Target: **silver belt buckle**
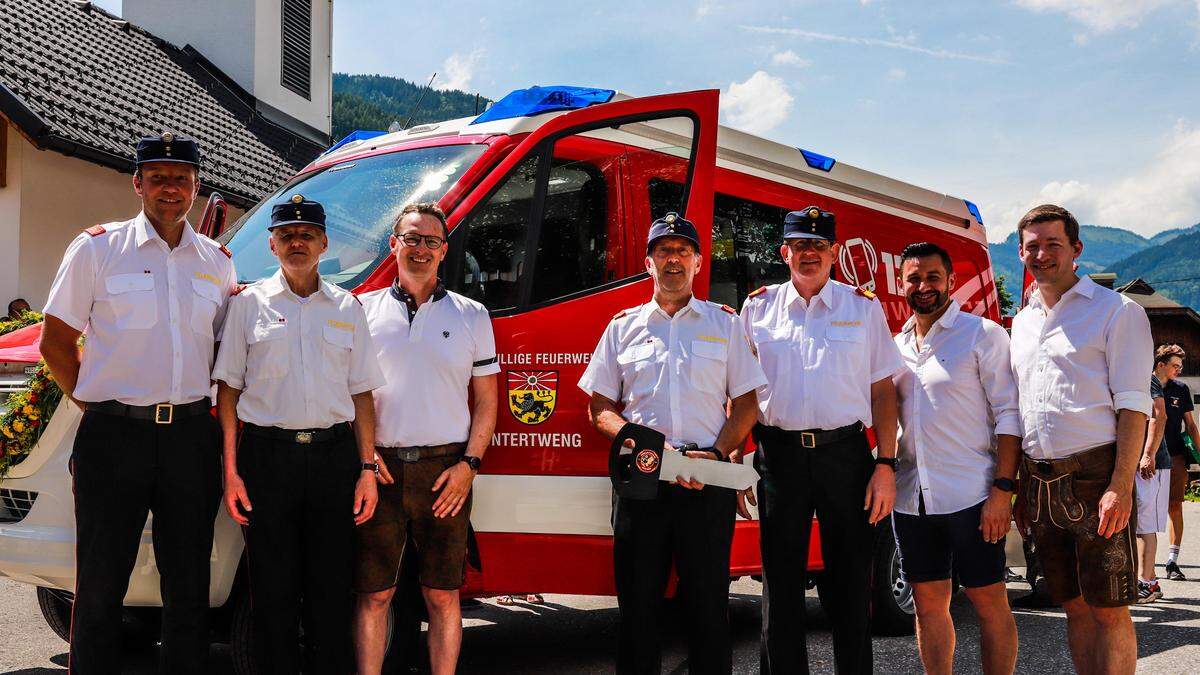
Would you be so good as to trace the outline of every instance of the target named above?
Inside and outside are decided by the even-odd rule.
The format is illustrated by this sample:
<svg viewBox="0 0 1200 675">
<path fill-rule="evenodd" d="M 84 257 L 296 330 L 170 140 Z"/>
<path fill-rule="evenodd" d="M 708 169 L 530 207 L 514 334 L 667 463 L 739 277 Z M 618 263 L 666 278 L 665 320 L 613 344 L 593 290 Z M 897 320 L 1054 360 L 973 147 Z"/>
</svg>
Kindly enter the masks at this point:
<svg viewBox="0 0 1200 675">
<path fill-rule="evenodd" d="M 801 443 L 802 447 L 812 449 L 810 448 L 815 448 L 816 443 L 815 440 L 815 434 L 812 432 L 801 432 Z"/>
<path fill-rule="evenodd" d="M 295 434 L 295 442 L 299 444 L 308 444 L 312 442 L 313 438 L 313 432 L 302 431 Z"/>
<path fill-rule="evenodd" d="M 157 404 L 155 407 L 155 411 L 154 420 L 156 424 L 168 425 L 173 423 L 173 405 L 168 403 L 164 404 Z"/>
<path fill-rule="evenodd" d="M 398 457 L 402 462 L 411 463 L 419 461 L 420 457 L 420 450 L 416 448 L 406 448 L 398 450 Z"/>
</svg>

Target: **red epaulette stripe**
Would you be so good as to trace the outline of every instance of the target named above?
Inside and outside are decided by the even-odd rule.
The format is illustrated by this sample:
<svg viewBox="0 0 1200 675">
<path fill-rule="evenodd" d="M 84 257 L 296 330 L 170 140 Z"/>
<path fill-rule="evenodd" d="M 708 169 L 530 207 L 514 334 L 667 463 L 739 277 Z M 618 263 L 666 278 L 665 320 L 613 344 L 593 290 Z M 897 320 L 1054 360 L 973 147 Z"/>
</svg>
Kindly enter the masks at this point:
<svg viewBox="0 0 1200 675">
<path fill-rule="evenodd" d="M 727 305 L 721 305 L 721 309 L 731 314 L 737 315 L 736 314 L 736 310 L 735 310 L 731 307 Z"/>
<path fill-rule="evenodd" d="M 226 246 L 222 245 L 220 247 L 220 251 L 229 258 L 231 259 L 232 257 L 232 253 Z"/>
<path fill-rule="evenodd" d="M 91 236 L 95 237 L 105 233 L 106 231 L 103 225 L 98 224 L 86 229 L 85 232 Z"/>
<path fill-rule="evenodd" d="M 758 296 L 766 292 L 767 288 L 766 286 L 762 286 L 748 294 L 747 298 L 753 298 Z"/>
</svg>

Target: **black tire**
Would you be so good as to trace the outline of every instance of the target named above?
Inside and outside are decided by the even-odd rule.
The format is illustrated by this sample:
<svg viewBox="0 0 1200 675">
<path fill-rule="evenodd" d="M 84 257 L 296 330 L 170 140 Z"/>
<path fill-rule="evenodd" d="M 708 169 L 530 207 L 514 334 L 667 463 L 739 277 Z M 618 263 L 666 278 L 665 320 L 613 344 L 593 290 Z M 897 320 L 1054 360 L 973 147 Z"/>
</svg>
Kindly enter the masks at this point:
<svg viewBox="0 0 1200 675">
<path fill-rule="evenodd" d="M 69 593 L 50 589 L 43 587 L 37 587 L 36 592 L 39 608 L 47 624 L 55 634 L 68 643 L 70 639 L 70 629 L 73 600 Z"/>
<path fill-rule="evenodd" d="M 915 613 L 911 586 L 902 580 L 900 573 L 900 557 L 895 542 L 889 517 L 876 526 L 872 571 L 872 616 L 873 632 L 878 635 L 889 636 L 911 635 L 915 633 Z"/>
</svg>

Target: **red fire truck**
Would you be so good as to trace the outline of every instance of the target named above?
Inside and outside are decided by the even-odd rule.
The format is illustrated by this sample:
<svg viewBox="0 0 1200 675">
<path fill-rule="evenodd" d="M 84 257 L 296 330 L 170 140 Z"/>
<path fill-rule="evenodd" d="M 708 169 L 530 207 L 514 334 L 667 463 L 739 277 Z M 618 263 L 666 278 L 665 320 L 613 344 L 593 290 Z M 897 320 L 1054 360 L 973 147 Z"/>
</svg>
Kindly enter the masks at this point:
<svg viewBox="0 0 1200 675">
<path fill-rule="evenodd" d="M 898 255 L 906 244 L 929 239 L 951 251 L 959 284 L 955 296 L 969 312 L 1000 318 L 981 214 L 971 203 L 866 171 L 830 157 L 719 126 L 717 90 L 634 98 L 611 90 L 537 86 L 513 92 L 476 117 L 425 125 L 382 135 L 355 133 L 325 153 L 259 206 L 222 232 L 221 209 L 210 207 L 204 226 L 229 247 L 240 279 L 249 283 L 274 273 L 278 262 L 268 253 L 266 222 L 275 199 L 298 192 L 326 206 L 330 247 L 319 268 L 325 279 L 360 292 L 391 284 L 396 271 L 386 243 L 393 219 L 407 202 L 437 200 L 448 215 L 451 247 L 442 272 L 447 287 L 482 302 L 491 311 L 502 368 L 498 425 L 481 474 L 476 481 L 472 520 L 480 566 L 469 571 L 466 594 L 481 596 L 528 593 L 613 594 L 607 442 L 586 421 L 587 397 L 575 386 L 602 331 L 614 312 L 647 301 L 652 288 L 643 262 L 648 224 L 669 211 L 682 212 L 699 227 L 706 264 L 695 282 L 697 295 L 738 308 L 753 289 L 789 279 L 778 252 L 784 213 L 812 204 L 836 212 L 843 246 L 835 278 L 875 290 L 895 331 L 909 312 L 898 290 Z M 35 495 L 0 528 L 0 573 L 40 586 L 52 614 L 69 607 L 73 578 L 73 519 L 66 461 L 80 412 L 65 403 L 54 416 L 39 447 L 0 484 L 0 495 Z M 874 607 L 877 629 L 890 633 L 911 631 L 911 598 L 899 577 L 891 530 L 878 528 Z M 240 535 L 223 512 L 217 526 L 211 599 L 214 607 L 236 606 L 243 594 Z M 760 575 L 757 521 L 737 522 L 730 578 Z M 157 574 L 144 545 L 126 604 L 145 607 L 159 605 Z M 820 545 L 812 545 L 809 566 L 822 597 Z"/>
</svg>

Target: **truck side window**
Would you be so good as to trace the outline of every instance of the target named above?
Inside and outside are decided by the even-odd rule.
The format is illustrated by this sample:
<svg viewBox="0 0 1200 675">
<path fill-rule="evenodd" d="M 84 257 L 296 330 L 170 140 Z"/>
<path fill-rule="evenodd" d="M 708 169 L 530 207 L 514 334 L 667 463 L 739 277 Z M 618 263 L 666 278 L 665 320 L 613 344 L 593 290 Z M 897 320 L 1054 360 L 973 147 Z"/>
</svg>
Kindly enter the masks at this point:
<svg viewBox="0 0 1200 675">
<path fill-rule="evenodd" d="M 782 283 L 790 278 L 789 270 L 779 255 L 783 221 L 787 209 L 716 192 L 714 199 L 714 218 L 711 251 L 709 255 L 710 277 L 709 301 L 740 307 L 749 292 L 763 285 Z M 652 213 L 657 213 L 680 198 L 683 190 L 682 184 L 653 178 L 647 186 Z"/>
<path fill-rule="evenodd" d="M 507 180 L 474 214 L 468 225 L 464 259 L 461 266 L 462 286 L 457 286 L 458 278 L 450 281 L 451 288 L 482 303 L 491 311 L 517 307 L 519 300 L 520 279 L 525 272 L 524 261 L 530 209 L 534 194 L 538 161 L 537 156 L 531 156 L 519 163 Z"/>
</svg>

